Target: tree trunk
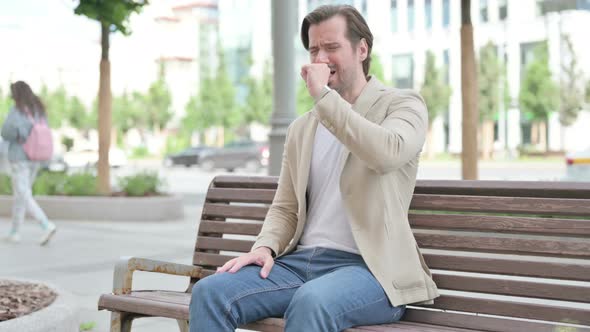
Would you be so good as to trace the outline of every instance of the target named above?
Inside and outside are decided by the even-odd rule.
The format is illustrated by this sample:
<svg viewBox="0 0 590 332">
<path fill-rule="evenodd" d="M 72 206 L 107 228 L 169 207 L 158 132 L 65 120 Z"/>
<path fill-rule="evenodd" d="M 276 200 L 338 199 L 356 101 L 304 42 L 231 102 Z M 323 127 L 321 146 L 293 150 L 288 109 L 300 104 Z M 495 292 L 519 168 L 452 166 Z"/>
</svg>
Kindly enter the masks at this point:
<svg viewBox="0 0 590 332">
<path fill-rule="evenodd" d="M 101 24 L 101 45 L 102 51 L 100 65 L 100 78 L 98 102 L 98 112 L 99 153 L 98 166 L 98 189 L 100 194 L 106 195 L 110 194 L 110 179 L 109 154 L 111 135 L 111 107 L 112 99 L 110 79 L 109 44 L 109 25 Z"/>
<path fill-rule="evenodd" d="M 494 139 L 494 121 L 490 120 L 485 120 L 482 124 L 481 136 L 482 144 L 482 160 L 488 160 L 492 159 Z"/>
<path fill-rule="evenodd" d="M 539 136 L 540 146 L 546 151 L 544 152 L 549 152 L 548 135 L 548 121 L 544 121 L 539 123 Z"/>
<path fill-rule="evenodd" d="M 461 15 L 462 19 L 461 32 L 461 52 L 462 102 L 463 106 L 462 117 L 462 178 L 466 180 L 475 180 L 478 178 L 477 159 L 478 154 L 477 133 L 477 94 L 478 88 L 477 83 L 473 33 L 473 27 L 471 22 L 470 9 L 471 0 L 462 0 Z"/>
<path fill-rule="evenodd" d="M 539 123 L 537 122 L 533 122 L 531 125 L 531 145 L 532 145 L 536 148 L 539 144 L 540 143 L 539 132 Z"/>
</svg>

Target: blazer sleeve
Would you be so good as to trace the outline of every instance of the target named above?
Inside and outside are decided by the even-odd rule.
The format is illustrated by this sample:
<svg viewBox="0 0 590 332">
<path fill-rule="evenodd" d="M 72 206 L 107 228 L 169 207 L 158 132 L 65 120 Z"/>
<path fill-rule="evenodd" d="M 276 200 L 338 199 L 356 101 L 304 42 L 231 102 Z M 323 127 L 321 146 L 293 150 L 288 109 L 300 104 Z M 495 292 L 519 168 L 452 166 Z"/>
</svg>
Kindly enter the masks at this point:
<svg viewBox="0 0 590 332">
<path fill-rule="evenodd" d="M 292 170 L 289 164 L 289 159 L 294 157 L 288 155 L 290 138 L 288 129 L 286 139 L 283 151 L 282 162 L 277 191 L 267 214 L 261 231 L 252 249 L 253 250 L 259 247 L 269 247 L 276 255 L 280 255 L 284 251 L 295 234 L 298 219 L 297 218 L 298 204 L 292 174 Z"/>
<path fill-rule="evenodd" d="M 401 167 L 419 154 L 425 141 L 428 124 L 428 115 L 424 100 L 417 94 L 410 89 L 393 96 L 386 112 L 386 116 L 382 123 L 378 124 L 371 122 L 353 110 L 351 105 L 333 90 L 320 99 L 312 112 L 325 127 L 329 130 L 348 148 L 350 152 L 364 162 L 370 168 L 380 174 L 384 174 L 395 170 Z"/>
</svg>

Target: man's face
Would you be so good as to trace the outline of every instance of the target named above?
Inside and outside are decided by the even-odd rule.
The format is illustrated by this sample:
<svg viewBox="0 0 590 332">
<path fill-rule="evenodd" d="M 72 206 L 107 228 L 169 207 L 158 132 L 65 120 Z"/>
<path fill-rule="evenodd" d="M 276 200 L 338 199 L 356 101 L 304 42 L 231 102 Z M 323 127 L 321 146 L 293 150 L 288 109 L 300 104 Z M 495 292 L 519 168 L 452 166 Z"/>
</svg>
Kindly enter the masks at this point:
<svg viewBox="0 0 590 332">
<path fill-rule="evenodd" d="M 333 17 L 318 24 L 311 25 L 308 31 L 310 59 L 312 63 L 324 63 L 328 65 L 331 70 L 328 85 L 331 88 L 341 93 L 352 87 L 359 75 L 363 75 L 362 62 L 367 57 L 364 39 L 358 43 L 356 47 L 352 46 L 350 41 L 346 37 L 347 26 L 345 18 L 339 15 Z"/>
</svg>

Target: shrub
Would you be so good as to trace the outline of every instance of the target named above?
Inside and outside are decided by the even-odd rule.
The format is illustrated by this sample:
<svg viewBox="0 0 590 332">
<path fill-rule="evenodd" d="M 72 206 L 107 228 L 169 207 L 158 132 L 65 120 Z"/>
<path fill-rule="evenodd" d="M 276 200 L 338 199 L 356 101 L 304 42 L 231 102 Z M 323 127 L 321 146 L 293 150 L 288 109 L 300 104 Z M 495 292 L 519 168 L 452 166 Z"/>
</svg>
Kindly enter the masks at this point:
<svg viewBox="0 0 590 332">
<path fill-rule="evenodd" d="M 63 173 L 41 172 L 37 178 L 33 186 L 32 190 L 34 195 L 56 195 L 60 194 L 63 185 L 67 176 Z"/>
<path fill-rule="evenodd" d="M 158 176 L 157 172 L 144 171 L 137 174 L 132 175 L 119 178 L 119 185 L 122 191 L 128 196 L 144 196 L 158 194 L 161 192 L 160 190 L 163 185 L 163 181 Z"/>
<path fill-rule="evenodd" d="M 64 147 L 65 147 L 67 152 L 71 150 L 74 144 L 74 139 L 70 137 L 66 136 L 63 136 L 61 142 Z"/>
<path fill-rule="evenodd" d="M 70 196 L 90 196 L 97 195 L 97 179 L 95 175 L 88 173 L 76 173 L 66 177 L 62 189 L 62 194 Z"/>
<path fill-rule="evenodd" d="M 0 195 L 11 195 L 12 193 L 12 187 L 11 180 L 10 176 L 2 174 L 0 174 Z"/>
<path fill-rule="evenodd" d="M 149 156 L 149 152 L 147 148 L 148 147 L 140 146 L 140 147 L 133 148 L 131 156 L 133 158 L 142 158 L 147 157 Z"/>
</svg>

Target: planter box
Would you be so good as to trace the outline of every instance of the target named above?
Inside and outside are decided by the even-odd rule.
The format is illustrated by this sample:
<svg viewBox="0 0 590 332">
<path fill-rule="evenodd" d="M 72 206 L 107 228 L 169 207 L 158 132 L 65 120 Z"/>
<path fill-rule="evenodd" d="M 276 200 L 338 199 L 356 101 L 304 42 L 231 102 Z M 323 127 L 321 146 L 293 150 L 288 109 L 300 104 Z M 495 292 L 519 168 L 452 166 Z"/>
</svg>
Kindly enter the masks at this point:
<svg viewBox="0 0 590 332">
<path fill-rule="evenodd" d="M 182 219 L 184 216 L 182 196 L 130 197 L 71 196 L 35 196 L 36 200 L 50 219 L 65 220 L 119 221 L 166 221 Z M 12 196 L 0 196 L 0 216 L 10 217 L 12 213 Z"/>
</svg>

